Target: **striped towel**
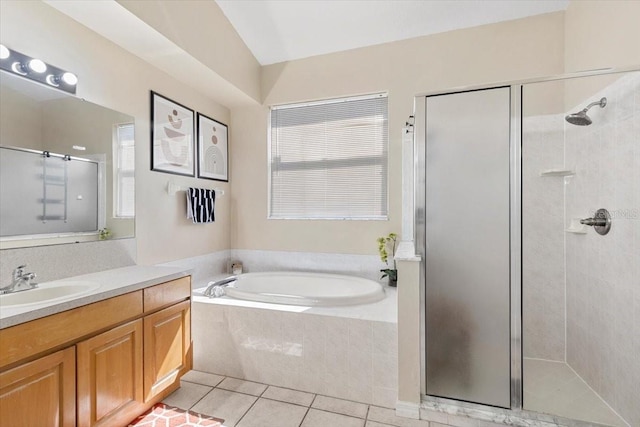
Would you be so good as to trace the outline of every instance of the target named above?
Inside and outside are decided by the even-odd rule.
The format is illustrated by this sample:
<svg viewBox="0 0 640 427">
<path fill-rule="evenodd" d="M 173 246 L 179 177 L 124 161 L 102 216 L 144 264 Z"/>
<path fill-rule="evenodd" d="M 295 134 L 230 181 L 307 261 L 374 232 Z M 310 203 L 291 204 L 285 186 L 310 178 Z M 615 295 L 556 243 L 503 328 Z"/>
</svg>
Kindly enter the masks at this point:
<svg viewBox="0 0 640 427">
<path fill-rule="evenodd" d="M 214 209 L 215 207 L 215 190 L 204 189 L 200 188 L 193 188 L 191 187 L 187 189 L 187 218 L 192 218 L 194 223 L 209 223 L 215 221 Z"/>
</svg>

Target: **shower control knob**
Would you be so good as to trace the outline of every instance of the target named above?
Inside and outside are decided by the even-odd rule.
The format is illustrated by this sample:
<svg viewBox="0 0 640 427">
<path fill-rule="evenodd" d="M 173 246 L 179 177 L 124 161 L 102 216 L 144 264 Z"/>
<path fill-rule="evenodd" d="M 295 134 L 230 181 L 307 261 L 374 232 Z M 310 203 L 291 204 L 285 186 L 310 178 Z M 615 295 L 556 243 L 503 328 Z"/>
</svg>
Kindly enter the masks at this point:
<svg viewBox="0 0 640 427">
<path fill-rule="evenodd" d="M 580 223 L 586 225 L 590 226 L 594 226 L 599 225 L 597 226 L 602 226 L 606 225 L 607 221 L 606 219 L 600 218 L 588 218 L 580 220 Z"/>
<path fill-rule="evenodd" d="M 610 231 L 611 227 L 611 218 L 609 212 L 605 209 L 602 208 L 597 210 L 593 218 L 588 218 L 580 220 L 581 224 L 589 226 L 593 226 L 596 232 L 601 235 L 606 235 Z"/>
</svg>

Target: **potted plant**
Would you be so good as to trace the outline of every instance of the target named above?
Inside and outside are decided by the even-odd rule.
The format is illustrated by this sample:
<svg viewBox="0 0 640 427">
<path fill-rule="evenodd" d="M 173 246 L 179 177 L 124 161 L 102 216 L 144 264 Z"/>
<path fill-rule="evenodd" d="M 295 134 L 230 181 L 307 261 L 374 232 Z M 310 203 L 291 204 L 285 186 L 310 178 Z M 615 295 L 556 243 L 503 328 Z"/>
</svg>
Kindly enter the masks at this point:
<svg viewBox="0 0 640 427">
<path fill-rule="evenodd" d="M 386 237 L 381 237 L 377 239 L 378 245 L 378 249 L 381 261 L 389 267 L 389 255 L 387 251 L 387 248 L 390 244 L 391 248 L 391 252 L 392 258 L 395 253 L 396 242 L 397 236 L 395 233 L 391 233 Z M 388 285 L 392 287 L 397 287 L 397 271 L 396 262 L 393 258 L 393 268 L 388 268 L 379 270 L 383 273 L 381 279 L 388 277 Z"/>
</svg>

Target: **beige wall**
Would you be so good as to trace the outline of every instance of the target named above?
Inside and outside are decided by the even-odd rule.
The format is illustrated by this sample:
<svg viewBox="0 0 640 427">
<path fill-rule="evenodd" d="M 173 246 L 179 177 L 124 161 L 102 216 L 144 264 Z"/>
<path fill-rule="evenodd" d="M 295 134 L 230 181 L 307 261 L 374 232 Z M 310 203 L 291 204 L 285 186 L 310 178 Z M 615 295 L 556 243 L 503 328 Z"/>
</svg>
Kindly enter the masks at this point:
<svg viewBox="0 0 640 427">
<path fill-rule="evenodd" d="M 215 1 L 189 0 L 116 0 L 124 7 L 191 55 L 256 101 L 260 100 L 260 65 L 235 30 Z"/>
<path fill-rule="evenodd" d="M 416 93 L 454 87 L 563 73 L 563 13 L 559 12 L 518 20 L 407 40 L 268 66 L 263 68 L 262 89 L 265 107 L 239 108 L 232 111 L 231 131 L 232 139 L 232 178 L 234 193 L 232 247 L 242 249 L 262 249 L 370 254 L 376 254 L 375 238 L 393 231 L 400 234 L 401 204 L 401 129 L 413 109 L 412 100 Z M 387 91 L 389 95 L 390 174 L 389 178 L 390 198 L 389 221 L 301 221 L 267 220 L 267 105 L 375 92 Z"/>
<path fill-rule="evenodd" d="M 39 102 L 33 99 L 26 97 L 20 93 L 6 86 L 2 85 L 0 92 L 0 145 L 18 147 L 37 149 L 42 149 L 42 115 Z"/>
<path fill-rule="evenodd" d="M 171 175 L 150 171 L 149 128 L 149 90 L 153 90 L 223 122 L 229 122 L 228 109 L 130 54 L 54 9 L 40 2 L 1 1 L 0 6 L 0 38 L 5 45 L 76 73 L 79 77 L 77 96 L 135 117 L 136 131 L 136 227 L 138 263 L 149 264 L 200 255 L 229 248 L 229 201 L 231 197 L 228 184 Z M 170 197 L 164 189 L 170 178 L 183 187 L 188 185 L 224 188 L 228 193 L 217 202 L 217 218 L 215 224 L 193 225 L 186 219 L 184 193 Z"/>
<path fill-rule="evenodd" d="M 575 1 L 570 2 L 565 14 L 565 69 L 566 73 L 606 68 L 632 67 L 640 70 L 640 1 L 625 0 Z M 620 77 L 615 75 L 608 78 L 594 79 L 576 79 L 567 88 L 565 94 L 565 110 L 572 109 L 587 101 L 595 101 L 588 97 L 616 81 Z"/>
</svg>

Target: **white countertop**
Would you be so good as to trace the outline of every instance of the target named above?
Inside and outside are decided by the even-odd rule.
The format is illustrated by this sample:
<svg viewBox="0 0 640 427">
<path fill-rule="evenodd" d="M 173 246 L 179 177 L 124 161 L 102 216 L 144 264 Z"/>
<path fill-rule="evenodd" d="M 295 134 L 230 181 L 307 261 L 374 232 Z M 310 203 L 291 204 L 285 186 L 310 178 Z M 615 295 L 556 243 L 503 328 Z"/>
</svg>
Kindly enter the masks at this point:
<svg viewBox="0 0 640 427">
<path fill-rule="evenodd" d="M 0 307 L 0 330 L 5 328 L 82 306 L 172 280 L 191 275 L 191 270 L 177 267 L 141 266 L 130 266 L 121 268 L 73 277 L 56 281 L 40 283 L 38 287 L 45 287 L 49 284 L 71 281 L 87 281 L 96 283 L 99 287 L 93 291 L 68 300 L 16 306 Z"/>
</svg>

